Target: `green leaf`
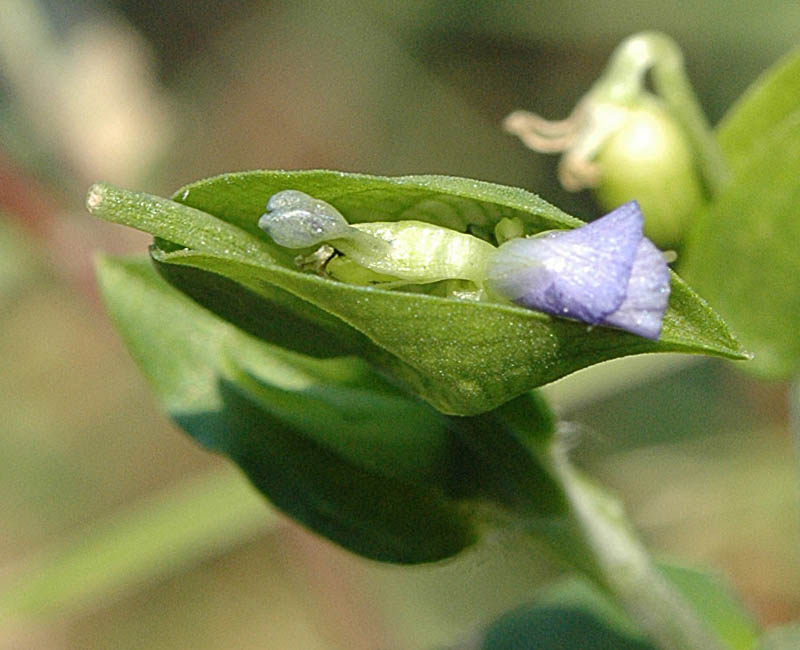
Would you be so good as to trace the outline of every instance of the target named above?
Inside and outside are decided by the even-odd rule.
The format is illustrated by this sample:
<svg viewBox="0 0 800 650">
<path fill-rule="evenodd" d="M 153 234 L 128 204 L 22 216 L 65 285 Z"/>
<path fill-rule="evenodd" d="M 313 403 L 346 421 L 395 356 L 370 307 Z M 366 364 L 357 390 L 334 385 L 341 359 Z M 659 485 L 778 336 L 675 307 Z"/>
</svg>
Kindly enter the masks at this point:
<svg viewBox="0 0 800 650">
<path fill-rule="evenodd" d="M 758 148 L 760 142 L 769 136 L 770 132 L 793 113 L 800 110 L 800 49 L 796 49 L 761 75 L 729 110 L 717 128 L 717 138 L 728 163 L 735 169 L 745 163 L 752 150 Z"/>
<path fill-rule="evenodd" d="M 322 358 L 359 354 L 363 356 L 380 357 L 383 352 L 365 336 L 339 319 L 290 293 L 272 285 L 260 285 L 260 297 L 242 285 L 221 275 L 181 264 L 167 264 L 156 261 L 165 253 L 155 245 L 151 250 L 157 270 L 168 282 L 213 312 L 253 336 L 291 350 Z"/>
<path fill-rule="evenodd" d="M 430 175 L 387 177 L 319 170 L 307 171 L 255 171 L 220 175 L 184 186 L 173 195 L 174 200 L 204 211 L 254 234 L 259 234 L 257 219 L 265 210 L 267 200 L 272 194 L 285 189 L 297 189 L 331 204 L 343 214 L 349 223 L 409 220 L 418 220 L 464 232 L 470 227 L 480 226 L 491 229 L 503 218 L 520 218 L 531 232 L 580 226 L 583 222 L 570 216 L 533 194 L 522 189 L 462 178 Z"/>
<path fill-rule="evenodd" d="M 380 560 L 411 563 L 437 560 L 455 554 L 473 542 L 477 535 L 469 507 L 445 494 L 447 486 L 460 477 L 450 421 L 425 404 L 401 394 L 358 359 L 317 360 L 267 345 L 216 317 L 164 282 L 147 262 L 100 259 L 98 273 L 105 303 L 132 353 L 174 420 L 202 445 L 231 457 L 277 506 L 317 532 L 362 555 Z"/>
<path fill-rule="evenodd" d="M 754 355 L 754 361 L 745 368 L 765 377 L 786 378 L 795 373 L 800 361 L 800 338 L 796 335 L 800 322 L 800 287 L 795 280 L 800 272 L 800 185 L 800 111 L 796 111 L 764 135 L 735 172 L 734 179 L 696 223 L 688 243 L 685 274 L 737 333 L 743 343 Z"/>
<path fill-rule="evenodd" d="M 575 577 L 568 577 L 550 585 L 541 592 L 534 603 L 504 615 L 490 626 L 480 647 L 484 650 L 547 650 L 554 647 L 560 650 L 648 649 L 654 648 L 613 600 L 586 580 Z M 693 606 L 699 617 L 707 623 L 730 650 L 753 650 L 757 639 L 758 630 L 752 619 L 721 582 L 713 574 L 663 563 L 658 567 L 661 572 Z"/>
<path fill-rule="evenodd" d="M 627 636 L 590 612 L 579 608 L 561 607 L 529 607 L 507 614 L 496 622 L 488 631 L 480 647 L 481 650 L 655 650 L 655 646 L 638 638 Z"/>
<path fill-rule="evenodd" d="M 4 622 L 60 620 L 83 613 L 91 607 L 105 606 L 136 588 L 162 581 L 178 572 L 207 560 L 214 554 L 221 554 L 264 532 L 275 529 L 281 520 L 264 507 L 263 501 L 237 472 L 216 470 L 178 483 L 70 534 L 49 541 L 45 550 L 31 553 L 11 580 L 5 580 L 0 592 L 0 634 L 5 631 Z"/>
<path fill-rule="evenodd" d="M 491 624 L 484 634 L 480 648 L 485 650 L 655 650 L 654 646 L 647 642 L 617 605 L 596 587 L 579 578 L 569 577 L 548 586 L 539 594 L 535 602 L 507 613 Z"/>
<path fill-rule="evenodd" d="M 523 190 L 447 177 L 378 178 L 329 172 L 256 172 L 219 177 L 191 185 L 177 195 L 194 207 L 100 185 L 93 188 L 87 204 L 96 215 L 144 230 L 178 245 L 182 250 L 155 248 L 152 256 L 163 265 L 181 265 L 211 272 L 237 282 L 261 298 L 293 312 L 297 317 L 327 324 L 320 336 L 349 338 L 349 345 L 362 344 L 361 353 L 443 412 L 464 415 L 485 412 L 526 391 L 602 360 L 643 352 L 674 351 L 743 358 L 743 351 L 719 318 L 676 276 L 661 338 L 657 343 L 620 331 L 556 318 L 511 305 L 467 301 L 345 284 L 297 271 L 293 263 L 257 229 L 256 222 L 268 197 L 278 189 L 296 188 L 333 203 L 350 221 L 420 219 L 463 229 L 469 224 L 487 228 L 503 218 L 521 218 L 529 232 L 574 226 L 580 223 Z M 204 289 L 197 285 L 192 295 L 219 313 L 226 311 L 203 299 Z M 331 346 L 342 346 L 342 340 L 331 341 Z"/>
<path fill-rule="evenodd" d="M 766 378 L 785 378 L 794 374 L 800 361 L 800 343 L 794 335 L 800 313 L 800 291 L 787 279 L 795 277 L 800 267 L 800 255 L 793 244 L 800 232 L 798 224 L 800 189 L 797 173 L 800 157 L 800 137 L 797 132 L 800 121 L 800 50 L 794 50 L 762 75 L 729 111 L 717 129 L 718 140 L 734 173 L 731 183 L 697 221 L 689 239 L 685 273 L 732 326 L 755 357 L 747 369 Z M 728 273 L 732 263 L 737 272 Z"/>
<path fill-rule="evenodd" d="M 672 307 L 666 318 L 661 341 L 654 342 L 606 328 L 588 332 L 585 325 L 506 305 L 451 300 L 438 297 L 385 291 L 337 283 L 283 269 L 270 269 L 189 251 L 166 253 L 156 248 L 151 253 L 162 264 L 190 266 L 223 275 L 260 294 L 276 285 L 328 310 L 361 331 L 391 355 L 382 355 L 373 349 L 365 350 L 366 356 L 386 369 L 443 412 L 469 415 L 486 411 L 521 393 L 588 365 L 627 354 L 662 351 L 705 352 L 735 356 L 735 344 L 710 310 L 677 278 L 673 278 L 673 303 L 684 309 Z M 708 332 L 718 335 L 714 341 Z"/>
<path fill-rule="evenodd" d="M 258 340 L 206 310 L 167 283 L 145 262 L 101 259 L 97 268 L 105 303 L 133 355 L 172 418 L 201 444 L 236 461 L 255 485 L 280 508 L 313 529 L 353 551 L 372 558 L 405 563 L 431 561 L 454 554 L 477 539 L 475 512 L 506 511 L 500 521 L 507 521 L 509 511 L 527 517 L 563 518 L 566 506 L 560 489 L 538 462 L 531 445 L 550 441 L 555 431 L 555 419 L 542 398 L 532 393 L 518 397 L 505 408 L 525 415 L 526 433 L 523 438 L 491 413 L 472 418 L 448 417 L 394 387 L 362 360 L 352 357 L 321 360 L 287 351 Z"/>
<path fill-rule="evenodd" d="M 503 520 L 507 522 L 509 513 L 517 521 L 535 521 L 545 526 L 561 528 L 564 524 L 569 508 L 563 488 L 551 470 L 549 461 L 543 451 L 557 445 L 557 425 L 555 417 L 543 397 L 535 391 L 529 391 L 509 401 L 496 410 L 470 417 L 452 417 L 448 418 L 461 441 L 472 455 L 463 454 L 457 464 L 471 463 L 465 471 L 470 483 L 464 494 L 477 491 L 481 496 L 504 509 Z"/>
<path fill-rule="evenodd" d="M 774 628 L 767 631 L 760 641 L 757 650 L 795 650 L 800 647 L 800 622 Z"/>
<path fill-rule="evenodd" d="M 660 563 L 659 568 L 671 584 L 686 597 L 700 617 L 713 629 L 719 639 L 725 642 L 731 650 L 754 650 L 759 630 L 753 619 L 727 585 L 717 576 L 711 573 L 672 564 Z"/>
<path fill-rule="evenodd" d="M 618 602 L 613 599 L 598 586 L 590 582 L 584 577 L 580 577 L 576 575 L 569 575 L 547 585 L 537 594 L 535 603 L 537 606 L 560 607 L 583 610 L 592 614 L 598 619 L 604 621 L 606 625 L 626 637 L 644 640 L 643 635 Z"/>
</svg>

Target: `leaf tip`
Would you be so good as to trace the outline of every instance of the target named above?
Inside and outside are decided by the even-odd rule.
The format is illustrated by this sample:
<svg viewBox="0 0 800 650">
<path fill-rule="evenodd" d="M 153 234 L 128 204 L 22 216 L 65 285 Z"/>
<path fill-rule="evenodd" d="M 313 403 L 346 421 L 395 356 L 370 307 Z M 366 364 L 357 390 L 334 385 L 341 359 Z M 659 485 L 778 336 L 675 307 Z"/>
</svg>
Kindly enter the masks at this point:
<svg viewBox="0 0 800 650">
<path fill-rule="evenodd" d="M 718 355 L 733 361 L 751 361 L 757 356 L 743 347 L 741 343 L 739 343 L 737 339 L 732 338 L 732 342 L 728 347 L 728 348 L 723 354 Z"/>
<path fill-rule="evenodd" d="M 86 206 L 89 212 L 93 214 L 98 210 L 104 199 L 106 184 L 102 183 L 96 183 L 89 188 L 86 200 Z"/>
</svg>

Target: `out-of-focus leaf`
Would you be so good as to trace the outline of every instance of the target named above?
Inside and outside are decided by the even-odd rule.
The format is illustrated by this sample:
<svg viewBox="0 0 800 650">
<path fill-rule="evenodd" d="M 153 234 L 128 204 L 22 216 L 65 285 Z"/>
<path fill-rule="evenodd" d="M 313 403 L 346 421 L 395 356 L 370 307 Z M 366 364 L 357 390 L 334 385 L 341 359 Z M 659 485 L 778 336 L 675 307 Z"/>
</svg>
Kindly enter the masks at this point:
<svg viewBox="0 0 800 650">
<path fill-rule="evenodd" d="M 656 650 L 654 646 L 635 637 L 630 637 L 608 625 L 606 621 L 583 609 L 566 607 L 532 607 L 518 610 L 505 615 L 491 626 L 480 646 L 481 650 Z"/>
<path fill-rule="evenodd" d="M 0 305 L 13 298 L 18 291 L 39 271 L 41 262 L 33 247 L 31 242 L 27 241 L 23 233 L 16 228 L 12 222 L 0 214 Z"/>
<path fill-rule="evenodd" d="M 506 614 L 489 627 L 480 646 L 481 650 L 558 650 L 653 649 L 618 605 L 596 587 L 582 579 L 570 577 L 559 581 L 540 592 L 535 603 Z M 758 630 L 750 616 L 723 585 L 712 574 L 663 563 L 658 568 L 697 611 L 698 617 L 705 621 L 731 650 L 753 650 L 757 639 Z"/>
<path fill-rule="evenodd" d="M 727 586 L 714 574 L 672 564 L 661 563 L 658 567 L 672 585 L 676 587 L 687 599 L 701 618 L 713 629 L 719 639 L 723 641 L 733 650 L 753 650 L 758 636 L 759 630 L 752 617 L 744 608 Z"/>
<path fill-rule="evenodd" d="M 538 594 L 535 602 L 507 613 L 491 624 L 484 634 L 480 646 L 482 650 L 656 650 L 642 636 L 624 612 L 606 595 L 585 580 L 575 577 L 568 577 L 548 586 Z"/>
<path fill-rule="evenodd" d="M 759 143 L 765 138 L 769 137 L 770 131 L 779 125 L 793 113 L 800 110 L 800 49 L 796 49 L 761 75 L 729 110 L 717 128 L 717 137 L 727 161 L 735 169 L 746 162 L 751 152 L 759 147 Z"/>
<path fill-rule="evenodd" d="M 800 322 L 800 286 L 796 281 L 800 271 L 800 188 L 800 111 L 796 111 L 764 135 L 735 172 L 734 178 L 697 223 L 688 244 L 685 274 L 732 327 L 755 359 L 744 367 L 766 377 L 781 378 L 793 375 L 800 361 L 800 338 L 796 335 Z"/>
<path fill-rule="evenodd" d="M 503 217 L 521 217 L 531 232 L 580 224 L 524 190 L 447 177 L 378 178 L 329 172 L 257 172 L 220 177 L 191 185 L 177 196 L 203 209 L 100 185 L 93 188 L 87 204 L 97 216 L 145 230 L 184 249 L 153 249 L 154 258 L 164 264 L 191 266 L 226 277 L 303 318 L 330 325 L 329 333 L 336 329 L 334 316 L 345 324 L 338 326 L 353 345 L 356 331 L 369 341 L 363 356 L 391 373 L 441 411 L 465 416 L 487 411 L 521 393 L 593 363 L 629 354 L 663 351 L 695 352 L 742 358 L 743 352 L 720 319 L 675 276 L 661 340 L 654 342 L 620 331 L 559 319 L 511 305 L 467 301 L 345 284 L 297 271 L 288 254 L 267 240 L 255 225 L 266 199 L 278 189 L 295 188 L 332 202 L 350 221 L 419 219 L 463 229 L 469 224 L 490 226 Z M 217 312 L 230 311 L 203 299 L 204 291 L 199 287 L 192 294 Z"/>
<path fill-rule="evenodd" d="M 561 527 L 569 510 L 562 486 L 551 471 L 545 451 L 558 444 L 556 419 L 543 397 L 535 391 L 528 391 L 504 404 L 496 410 L 470 417 L 449 416 L 448 420 L 460 440 L 471 453 L 462 455 L 457 464 L 472 463 L 469 467 L 463 466 L 468 484 L 460 487 L 461 493 L 479 495 L 526 520 L 535 520 L 545 525 L 555 523 L 556 528 Z"/>
<path fill-rule="evenodd" d="M 67 616 L 100 604 L 104 606 L 127 593 L 133 588 L 155 582 L 208 558 L 211 553 L 220 553 L 276 526 L 278 518 L 265 509 L 263 500 L 241 476 L 229 468 L 191 479 L 168 488 L 67 537 L 54 540 L 45 551 L 33 554 L 15 575 L 10 587 L 0 590 L 0 630 L 6 621 L 40 620 Z"/>
<path fill-rule="evenodd" d="M 582 577 L 570 575 L 546 586 L 536 596 L 535 604 L 540 607 L 555 607 L 577 609 L 592 613 L 597 619 L 604 621 L 606 625 L 627 637 L 643 640 L 643 637 L 635 624 L 616 601 L 611 598 L 598 587 Z"/>
<path fill-rule="evenodd" d="M 757 646 L 757 650 L 795 650 L 800 647 L 800 623 L 795 623 L 771 629 L 764 635 Z"/>
<path fill-rule="evenodd" d="M 98 271 L 104 299 L 130 350 L 174 420 L 204 446 L 232 457 L 254 484 L 280 508 L 319 533 L 360 554 L 381 560 L 410 563 L 436 560 L 453 555 L 473 542 L 477 536 L 468 507 L 448 497 L 437 483 L 452 481 L 451 430 L 447 419 L 423 403 L 400 394 L 358 359 L 315 360 L 267 345 L 224 322 L 164 282 L 145 261 L 100 260 Z"/>
</svg>

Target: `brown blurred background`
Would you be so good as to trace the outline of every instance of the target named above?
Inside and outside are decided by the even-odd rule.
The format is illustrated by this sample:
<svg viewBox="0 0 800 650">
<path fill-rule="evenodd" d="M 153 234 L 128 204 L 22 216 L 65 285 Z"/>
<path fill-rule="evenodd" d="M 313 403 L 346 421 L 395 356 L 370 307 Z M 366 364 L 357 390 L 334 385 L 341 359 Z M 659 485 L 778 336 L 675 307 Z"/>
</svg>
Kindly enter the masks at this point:
<svg viewBox="0 0 800 650">
<path fill-rule="evenodd" d="M 252 168 L 331 168 L 380 174 L 447 173 L 524 186 L 579 217 L 597 214 L 589 195 L 569 195 L 555 183 L 554 159 L 532 154 L 498 127 L 503 116 L 518 107 L 554 118 L 565 116 L 601 70 L 616 42 L 639 29 L 662 29 L 683 45 L 690 74 L 713 123 L 762 70 L 795 44 L 800 28 L 800 4 L 793 0 L 743 0 L 543 2 L 315 0 L 221 3 L 202 0 L 161 3 L 129 0 L 3 0 L 0 11 L 0 648 L 87 649 L 267 648 L 413 650 L 466 638 L 497 614 L 530 598 L 558 572 L 537 549 L 509 532 L 440 567 L 383 567 L 347 554 L 272 512 L 228 463 L 201 451 L 165 419 L 103 315 L 93 286 L 92 251 L 143 251 L 148 238 L 91 220 L 82 207 L 87 186 L 99 179 L 166 196 L 186 182 L 217 173 Z M 800 618 L 800 550 L 796 463 L 786 420 L 785 386 L 758 384 L 727 363 L 664 357 L 623 360 L 584 371 L 547 388 L 559 410 L 581 437 L 575 454 L 585 467 L 619 491 L 655 552 L 723 572 L 764 624 Z"/>
</svg>

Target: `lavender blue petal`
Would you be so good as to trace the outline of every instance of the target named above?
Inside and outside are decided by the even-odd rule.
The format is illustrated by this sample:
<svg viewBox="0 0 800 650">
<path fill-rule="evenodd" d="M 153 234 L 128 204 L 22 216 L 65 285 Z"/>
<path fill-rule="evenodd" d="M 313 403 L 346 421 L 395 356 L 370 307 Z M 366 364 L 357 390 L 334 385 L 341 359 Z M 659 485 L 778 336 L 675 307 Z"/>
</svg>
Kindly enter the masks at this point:
<svg viewBox="0 0 800 650">
<path fill-rule="evenodd" d="M 620 328 L 650 339 L 658 339 L 661 331 L 663 316 L 668 304 L 670 289 L 670 280 L 669 271 L 661 253 L 650 240 L 643 238 L 637 250 L 625 299 L 620 307 L 602 320 L 602 324 Z"/>
<path fill-rule="evenodd" d="M 652 339 L 658 338 L 669 295 L 669 271 L 661 253 L 642 233 L 643 217 L 636 201 L 621 206 L 597 221 L 572 231 L 561 231 L 527 239 L 514 239 L 500 246 L 490 260 L 487 269 L 487 284 L 490 290 L 524 307 L 593 324 L 613 326 Z"/>
<path fill-rule="evenodd" d="M 637 204 L 631 201 L 598 220 L 576 230 L 555 232 L 539 237 L 512 240 L 499 247 L 489 264 L 487 278 L 490 289 L 522 306 L 559 316 L 574 318 L 592 324 L 600 323 L 605 317 L 619 309 L 625 298 L 637 248 L 642 240 L 642 216 Z"/>
</svg>

